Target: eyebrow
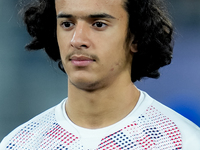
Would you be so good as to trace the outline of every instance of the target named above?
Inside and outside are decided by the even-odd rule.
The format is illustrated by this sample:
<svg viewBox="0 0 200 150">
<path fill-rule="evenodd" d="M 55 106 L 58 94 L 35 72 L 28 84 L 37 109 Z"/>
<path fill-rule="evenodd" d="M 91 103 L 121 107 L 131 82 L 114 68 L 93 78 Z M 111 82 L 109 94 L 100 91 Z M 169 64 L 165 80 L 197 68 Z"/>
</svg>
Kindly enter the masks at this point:
<svg viewBox="0 0 200 150">
<path fill-rule="evenodd" d="M 80 17 L 83 18 L 105 18 L 116 19 L 116 18 L 108 14 L 104 13 L 99 13 L 101 14 L 93 14 L 86 16 Z M 69 14 L 61 13 L 57 15 L 57 19 L 60 18 L 75 18 L 78 16 L 74 16 L 71 14 Z"/>
</svg>

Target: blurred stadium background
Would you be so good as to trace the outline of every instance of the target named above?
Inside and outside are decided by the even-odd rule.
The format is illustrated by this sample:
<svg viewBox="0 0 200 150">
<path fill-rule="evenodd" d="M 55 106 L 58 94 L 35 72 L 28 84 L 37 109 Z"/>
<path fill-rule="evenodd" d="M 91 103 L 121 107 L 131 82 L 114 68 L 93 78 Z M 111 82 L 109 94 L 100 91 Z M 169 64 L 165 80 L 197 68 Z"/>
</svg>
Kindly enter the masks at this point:
<svg viewBox="0 0 200 150">
<path fill-rule="evenodd" d="M 51 61 L 43 51 L 31 52 L 25 52 L 24 45 L 29 42 L 30 38 L 26 31 L 21 19 L 18 14 L 19 6 L 18 2 L 15 0 L 0 0 L 0 140 L 12 130 L 19 125 L 23 123 L 47 109 L 59 103 L 63 98 L 67 97 L 67 77 L 60 71 L 55 63 Z M 195 123 L 200 127 L 200 0 L 167 0 L 169 10 L 176 29 L 174 53 L 172 64 L 161 69 L 161 77 L 158 79 L 144 79 L 136 84 L 140 89 L 145 91 L 154 98 L 175 110 Z"/>
</svg>

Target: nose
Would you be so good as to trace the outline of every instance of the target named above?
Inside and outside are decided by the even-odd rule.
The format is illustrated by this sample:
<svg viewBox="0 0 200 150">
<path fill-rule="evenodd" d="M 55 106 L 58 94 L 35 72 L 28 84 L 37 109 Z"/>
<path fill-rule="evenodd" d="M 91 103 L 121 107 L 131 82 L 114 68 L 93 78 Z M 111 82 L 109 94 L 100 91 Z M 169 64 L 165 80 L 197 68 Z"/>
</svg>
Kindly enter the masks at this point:
<svg viewBox="0 0 200 150">
<path fill-rule="evenodd" d="M 83 22 L 79 22 L 81 23 L 77 23 L 74 31 L 73 36 L 70 42 L 71 46 L 77 49 L 88 48 L 90 47 L 91 43 L 89 39 L 89 28 L 87 24 Z"/>
</svg>

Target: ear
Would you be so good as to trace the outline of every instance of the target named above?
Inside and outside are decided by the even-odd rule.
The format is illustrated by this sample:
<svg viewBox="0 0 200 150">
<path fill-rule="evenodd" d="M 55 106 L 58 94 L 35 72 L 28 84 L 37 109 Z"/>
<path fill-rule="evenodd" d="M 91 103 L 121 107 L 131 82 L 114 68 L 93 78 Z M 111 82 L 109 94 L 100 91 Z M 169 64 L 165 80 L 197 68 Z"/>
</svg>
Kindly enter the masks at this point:
<svg viewBox="0 0 200 150">
<path fill-rule="evenodd" d="M 128 43 L 127 42 L 129 49 L 130 47 L 130 51 L 133 53 L 136 53 L 138 51 L 137 48 L 137 44 L 138 43 L 134 42 L 134 38 L 135 38 L 133 34 L 131 32 L 129 28 L 129 31 L 127 35 L 127 39 Z"/>
<path fill-rule="evenodd" d="M 137 44 L 138 43 L 134 42 L 134 37 L 135 39 L 134 35 L 133 35 L 129 33 L 129 38 L 130 36 L 129 40 L 130 38 L 129 43 L 129 45 L 131 52 L 135 53 L 138 52 L 137 48 Z"/>
<path fill-rule="evenodd" d="M 131 49 L 131 52 L 136 53 L 138 51 L 137 48 L 137 44 L 133 44 L 132 42 L 130 49 Z"/>
</svg>

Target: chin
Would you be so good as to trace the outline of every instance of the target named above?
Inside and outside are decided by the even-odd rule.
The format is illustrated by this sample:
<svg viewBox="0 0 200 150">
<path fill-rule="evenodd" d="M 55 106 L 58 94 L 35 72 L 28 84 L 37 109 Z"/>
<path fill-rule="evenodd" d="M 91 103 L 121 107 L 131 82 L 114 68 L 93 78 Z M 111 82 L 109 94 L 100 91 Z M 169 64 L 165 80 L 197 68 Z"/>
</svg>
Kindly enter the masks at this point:
<svg viewBox="0 0 200 150">
<path fill-rule="evenodd" d="M 71 84 L 77 88 L 82 90 L 89 91 L 94 91 L 100 88 L 101 88 L 101 86 L 100 82 L 96 82 L 86 81 L 84 83 L 82 79 L 82 82 L 74 82 L 70 81 Z"/>
</svg>

